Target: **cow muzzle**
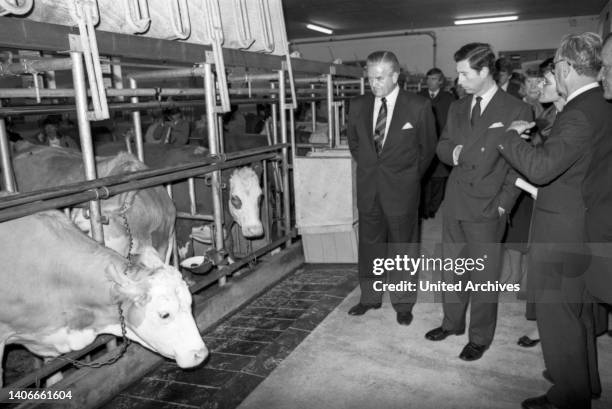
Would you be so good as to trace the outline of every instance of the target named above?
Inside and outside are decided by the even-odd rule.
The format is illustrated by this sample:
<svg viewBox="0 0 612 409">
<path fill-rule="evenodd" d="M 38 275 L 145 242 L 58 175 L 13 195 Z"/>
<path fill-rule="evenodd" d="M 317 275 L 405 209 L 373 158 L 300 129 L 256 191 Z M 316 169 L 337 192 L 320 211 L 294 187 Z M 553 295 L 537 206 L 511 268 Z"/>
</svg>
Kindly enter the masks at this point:
<svg viewBox="0 0 612 409">
<path fill-rule="evenodd" d="M 242 231 L 243 236 L 247 238 L 254 238 L 263 235 L 263 227 L 261 223 L 259 223 L 255 224 L 243 225 L 241 229 Z"/>
<path fill-rule="evenodd" d="M 205 346 L 203 348 L 191 350 L 176 355 L 175 358 L 177 365 L 182 368 L 189 368 L 194 367 L 200 364 L 205 360 L 209 353 L 209 352 Z"/>
</svg>

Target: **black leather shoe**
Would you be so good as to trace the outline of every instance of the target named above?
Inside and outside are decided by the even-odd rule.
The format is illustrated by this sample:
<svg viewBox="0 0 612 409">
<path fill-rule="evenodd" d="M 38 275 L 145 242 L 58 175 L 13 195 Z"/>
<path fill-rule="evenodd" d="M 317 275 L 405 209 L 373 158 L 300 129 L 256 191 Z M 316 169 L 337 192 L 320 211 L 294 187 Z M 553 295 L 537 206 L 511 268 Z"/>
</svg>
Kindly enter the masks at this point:
<svg viewBox="0 0 612 409">
<path fill-rule="evenodd" d="M 527 348 L 533 347 L 537 345 L 540 341 L 539 339 L 531 339 L 531 338 L 527 336 L 524 336 L 520 337 L 517 343 L 519 346 Z"/>
<path fill-rule="evenodd" d="M 465 361 L 474 361 L 480 359 L 488 347 L 484 345 L 480 345 L 472 342 L 469 342 L 463 349 L 460 354 L 459 358 Z"/>
<path fill-rule="evenodd" d="M 548 400 L 546 395 L 537 397 L 531 398 L 524 400 L 521 404 L 522 409 L 558 409 L 558 407 L 554 405 Z"/>
<path fill-rule="evenodd" d="M 397 311 L 396 316 L 397 321 L 400 325 L 404 325 L 406 326 L 410 325 L 413 319 L 413 315 L 410 311 L 406 311 L 402 312 L 403 311 Z"/>
<path fill-rule="evenodd" d="M 439 341 L 443 340 L 449 336 L 450 335 L 460 335 L 464 334 L 465 330 L 457 331 L 449 330 L 445 330 L 441 327 L 438 327 L 432 330 L 431 330 L 425 334 L 425 338 L 431 341 Z"/>
<path fill-rule="evenodd" d="M 546 368 L 542 373 L 543 378 L 549 382 L 553 384 L 554 384 L 554 381 L 551 376 L 549 371 Z"/>
<path fill-rule="evenodd" d="M 358 316 L 365 314 L 368 310 L 373 309 L 377 309 L 381 307 L 381 303 L 377 304 L 365 304 L 359 303 L 349 309 L 348 313 L 349 315 Z"/>
</svg>

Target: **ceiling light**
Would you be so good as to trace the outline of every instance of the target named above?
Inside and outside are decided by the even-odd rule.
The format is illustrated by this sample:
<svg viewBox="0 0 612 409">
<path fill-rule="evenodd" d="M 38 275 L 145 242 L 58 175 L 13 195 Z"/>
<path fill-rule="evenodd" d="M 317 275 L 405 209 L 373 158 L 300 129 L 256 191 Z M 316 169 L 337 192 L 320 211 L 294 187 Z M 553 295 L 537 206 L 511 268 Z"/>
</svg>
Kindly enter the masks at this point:
<svg viewBox="0 0 612 409">
<path fill-rule="evenodd" d="M 510 16 L 488 17 L 481 18 L 467 19 L 463 19 L 454 21 L 454 25 L 460 25 L 475 24 L 486 23 L 503 22 L 519 20 L 517 15 L 512 15 Z"/>
<path fill-rule="evenodd" d="M 313 24 L 307 24 L 306 27 L 311 30 L 317 31 L 322 33 L 330 35 L 333 34 L 333 30 L 323 27 Z"/>
</svg>

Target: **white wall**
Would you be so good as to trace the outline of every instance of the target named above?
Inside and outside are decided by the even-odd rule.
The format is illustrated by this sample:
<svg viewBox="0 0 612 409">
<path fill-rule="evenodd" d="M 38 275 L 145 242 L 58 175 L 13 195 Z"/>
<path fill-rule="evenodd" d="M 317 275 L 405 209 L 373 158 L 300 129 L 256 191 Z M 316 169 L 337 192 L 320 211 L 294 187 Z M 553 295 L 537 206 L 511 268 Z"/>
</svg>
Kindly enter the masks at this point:
<svg viewBox="0 0 612 409">
<path fill-rule="evenodd" d="M 495 51 L 531 50 L 556 48 L 564 34 L 598 30 L 599 16 L 578 17 L 523 21 L 504 23 L 446 27 L 424 29 L 419 31 L 435 31 L 438 43 L 437 56 L 437 65 L 449 77 L 455 77 L 454 52 L 463 45 L 472 42 L 485 42 L 491 44 Z M 327 42 L 308 44 L 295 44 L 292 49 L 300 50 L 303 58 L 322 61 L 330 61 L 334 58 L 340 58 L 344 61 L 364 60 L 370 52 L 383 49 L 395 52 L 402 66 L 412 73 L 423 73 L 433 66 L 432 38 L 428 36 L 399 36 L 385 38 Z"/>
</svg>

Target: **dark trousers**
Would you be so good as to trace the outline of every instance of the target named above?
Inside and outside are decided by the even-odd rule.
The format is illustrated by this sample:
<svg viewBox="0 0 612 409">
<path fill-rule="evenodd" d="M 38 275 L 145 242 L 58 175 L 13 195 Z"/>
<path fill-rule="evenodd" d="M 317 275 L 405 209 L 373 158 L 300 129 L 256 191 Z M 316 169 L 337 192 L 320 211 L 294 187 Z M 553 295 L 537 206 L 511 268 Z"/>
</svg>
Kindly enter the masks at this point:
<svg viewBox="0 0 612 409">
<path fill-rule="evenodd" d="M 601 386 L 598 372 L 596 342 L 594 320 L 595 303 L 586 289 L 585 276 L 568 277 L 561 274 L 564 268 L 562 264 L 535 260 L 531 264 L 535 269 L 534 273 L 539 275 L 536 291 L 536 314 L 545 364 L 554 383 L 547 393 L 548 399 L 559 408 L 586 409 L 591 408 L 591 394 L 601 394 Z"/>
<path fill-rule="evenodd" d="M 483 259 L 484 268 L 479 272 L 477 268 L 463 274 L 457 269 L 453 271 L 444 271 L 443 276 L 446 283 L 462 283 L 462 291 L 449 291 L 443 293 L 443 305 L 444 317 L 442 325 L 443 329 L 453 331 L 461 331 L 465 329 L 466 314 L 467 307 L 471 300 L 469 335 L 469 340 L 480 345 L 488 346 L 492 342 L 496 326 L 498 302 L 498 291 L 465 291 L 467 282 L 478 283 L 495 282 L 500 277 L 500 265 L 502 250 L 500 242 L 504 234 L 506 223 L 506 217 L 494 220 L 478 222 L 464 221 L 445 216 L 443 222 L 442 243 L 444 259 L 450 258 L 454 260 L 465 258 L 474 260 Z"/>
<path fill-rule="evenodd" d="M 440 206 L 443 200 L 444 196 L 447 177 L 435 177 L 433 176 L 428 178 L 423 182 L 422 187 L 421 214 L 422 217 L 427 218 L 434 217 Z"/>
<path fill-rule="evenodd" d="M 403 281 L 412 282 L 418 287 L 418 271 L 412 276 L 409 271 L 389 271 L 379 275 L 373 274 L 373 265 L 374 259 L 389 258 L 395 259 L 397 255 L 406 255 L 417 259 L 419 250 L 418 239 L 418 223 L 417 208 L 413 212 L 400 215 L 385 215 L 377 199 L 371 208 L 366 212 L 359 211 L 359 280 L 361 292 L 360 303 L 368 305 L 381 303 L 383 292 L 374 290 L 375 281 L 381 281 L 385 283 L 399 283 Z M 416 302 L 417 294 L 416 288 L 415 291 L 394 291 L 390 292 L 391 303 L 396 311 L 411 311 Z"/>
</svg>

